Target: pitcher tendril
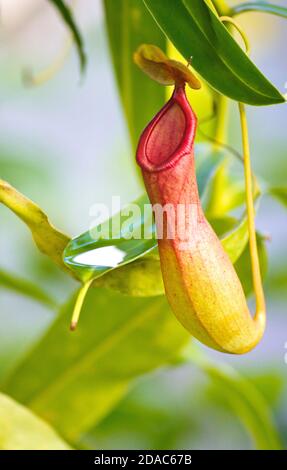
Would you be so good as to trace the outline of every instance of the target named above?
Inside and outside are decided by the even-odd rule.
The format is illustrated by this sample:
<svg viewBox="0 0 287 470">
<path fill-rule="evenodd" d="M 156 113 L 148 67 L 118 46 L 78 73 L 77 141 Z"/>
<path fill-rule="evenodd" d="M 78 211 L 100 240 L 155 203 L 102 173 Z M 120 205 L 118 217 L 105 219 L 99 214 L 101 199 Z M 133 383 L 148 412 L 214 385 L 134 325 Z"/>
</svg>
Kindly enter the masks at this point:
<svg viewBox="0 0 287 470">
<path fill-rule="evenodd" d="M 253 187 L 256 182 L 252 173 L 251 164 L 247 121 L 245 107 L 243 103 L 238 103 L 239 109 L 241 127 L 243 156 L 246 194 L 246 203 L 248 224 L 249 240 L 250 256 L 251 260 L 252 276 L 253 285 L 256 303 L 256 308 L 255 319 L 265 327 L 266 319 L 266 309 L 265 300 L 260 269 L 259 259 L 256 236 L 255 215 L 253 199 L 254 193 Z M 228 16 L 222 16 L 220 19 L 233 25 L 237 30 L 243 39 L 245 46 L 247 56 L 250 52 L 250 46 L 249 41 L 245 33 L 235 20 Z"/>
<path fill-rule="evenodd" d="M 253 202 L 253 193 L 252 174 L 250 157 L 250 153 L 247 121 L 246 117 L 245 106 L 241 103 L 239 103 L 240 120 L 242 132 L 242 141 L 243 155 L 245 179 L 246 195 L 246 201 L 248 225 L 250 254 L 252 273 L 252 277 L 256 303 L 256 307 L 255 320 L 262 324 L 262 328 L 265 328 L 266 316 L 266 311 L 264 293 L 262 283 L 259 260 L 256 236 L 254 205 Z"/>
<path fill-rule="evenodd" d="M 242 28 L 239 25 L 232 17 L 226 16 L 221 16 L 220 19 L 222 22 L 226 22 L 230 24 L 235 27 L 236 31 L 237 30 L 244 42 L 245 47 L 247 56 L 250 52 L 250 45 L 249 40 L 246 35 Z"/>
<path fill-rule="evenodd" d="M 93 279 L 92 279 L 83 284 L 78 293 L 73 312 L 70 326 L 70 330 L 73 331 L 76 329 L 79 319 L 82 308 L 87 292 L 93 281 Z"/>
</svg>

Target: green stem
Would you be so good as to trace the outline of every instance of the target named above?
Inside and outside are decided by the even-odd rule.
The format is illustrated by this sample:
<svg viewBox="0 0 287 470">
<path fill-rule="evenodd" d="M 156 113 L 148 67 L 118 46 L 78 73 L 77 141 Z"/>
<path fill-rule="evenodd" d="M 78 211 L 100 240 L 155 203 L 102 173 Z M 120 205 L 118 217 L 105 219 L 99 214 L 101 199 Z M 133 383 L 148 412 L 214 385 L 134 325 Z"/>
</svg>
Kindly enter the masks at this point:
<svg viewBox="0 0 287 470">
<path fill-rule="evenodd" d="M 238 32 L 244 42 L 245 47 L 247 56 L 250 52 L 250 45 L 249 40 L 242 28 L 239 25 L 232 17 L 228 16 L 221 16 L 220 18 L 222 22 L 226 22 L 233 26 Z"/>
<path fill-rule="evenodd" d="M 253 194 L 252 175 L 249 144 L 247 120 L 244 104 L 239 103 L 239 108 L 242 136 L 242 142 L 245 178 L 246 195 L 247 217 L 248 221 L 249 241 L 251 263 L 253 284 L 256 302 L 256 309 L 255 320 L 265 325 L 266 310 L 265 305 L 265 300 L 260 269 L 260 267 L 258 251 L 256 235 L 255 218 L 255 213 L 253 201 Z"/>
</svg>

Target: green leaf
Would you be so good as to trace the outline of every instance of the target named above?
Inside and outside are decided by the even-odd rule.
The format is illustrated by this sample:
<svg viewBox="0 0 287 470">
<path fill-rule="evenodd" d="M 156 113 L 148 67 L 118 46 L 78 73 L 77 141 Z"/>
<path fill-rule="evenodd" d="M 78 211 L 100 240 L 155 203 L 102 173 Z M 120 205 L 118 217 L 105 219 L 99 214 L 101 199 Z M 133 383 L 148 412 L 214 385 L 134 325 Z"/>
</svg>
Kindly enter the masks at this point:
<svg viewBox="0 0 287 470">
<path fill-rule="evenodd" d="M 197 443 L 198 428 L 203 411 L 200 407 L 198 393 L 198 387 L 196 391 L 194 382 L 187 375 L 187 367 L 177 375 L 169 370 L 153 374 L 143 380 L 138 381 L 136 385 L 109 415 L 96 427 L 91 429 L 81 437 L 80 441 L 77 445 L 89 449 L 101 448 L 134 449 L 181 449 L 188 440 L 188 448 L 193 448 L 194 439 Z M 179 385 L 173 382 L 178 376 L 183 378 Z M 194 414 L 197 410 L 199 415 L 199 423 L 195 418 Z M 192 410 L 189 403 L 192 402 Z"/>
<path fill-rule="evenodd" d="M 51 427 L 23 406 L 19 404 L 6 395 L 0 394 L 0 450 L 68 450 L 70 448 L 57 434 Z"/>
<path fill-rule="evenodd" d="M 85 300 L 78 329 L 72 334 L 68 329 L 74 299 L 65 307 L 59 317 L 44 337 L 23 362 L 16 369 L 4 386 L 5 391 L 30 408 L 49 422 L 70 441 L 74 440 L 83 432 L 99 421 L 110 411 L 126 392 L 133 379 L 149 371 L 173 361 L 190 336 L 178 323 L 172 314 L 164 297 L 140 299 L 122 296 L 103 289 L 90 289 Z"/>
<path fill-rule="evenodd" d="M 129 129 L 133 146 L 135 149 L 140 134 L 147 124 L 155 114 L 162 106 L 165 100 L 165 89 L 146 77 L 133 62 L 133 54 L 141 43 L 150 43 L 155 44 L 163 50 L 166 50 L 166 39 L 147 11 L 141 1 L 137 0 L 104 0 L 106 22 L 109 42 L 119 90 Z"/>
<path fill-rule="evenodd" d="M 207 191 L 210 183 L 215 175 L 217 170 L 220 166 L 224 160 L 224 156 L 223 152 L 219 151 L 215 151 L 210 144 L 205 144 L 201 143 L 196 145 L 195 149 L 196 161 L 196 175 L 198 187 L 199 195 L 203 199 Z"/>
<path fill-rule="evenodd" d="M 62 0 L 49 0 L 54 6 L 57 10 L 65 24 L 66 24 L 72 35 L 76 44 L 82 72 L 84 72 L 86 67 L 86 57 L 82 37 L 74 18 L 71 8 Z"/>
<path fill-rule="evenodd" d="M 211 361 L 197 349 L 192 346 L 187 349 L 184 353 L 184 357 L 194 363 L 204 371 L 210 378 L 215 386 L 219 389 L 221 396 L 238 417 L 248 431 L 254 442 L 257 449 L 262 450 L 277 450 L 282 449 L 282 445 L 274 423 L 273 417 L 267 403 L 264 398 L 251 381 L 246 379 L 230 366 L 226 364 Z"/>
<path fill-rule="evenodd" d="M 17 215 L 28 227 L 31 231 L 34 240 L 39 250 L 44 254 L 50 257 L 54 263 L 71 274 L 71 271 L 67 269 L 63 261 L 62 257 L 64 249 L 69 241 L 69 237 L 55 228 L 50 222 L 46 214 L 32 201 L 19 192 L 6 182 L 0 179 L 0 203 L 2 203 Z"/>
<path fill-rule="evenodd" d="M 272 187 L 268 189 L 268 193 L 280 202 L 286 207 L 287 207 L 287 187 Z"/>
<path fill-rule="evenodd" d="M 109 272 L 105 275 L 95 280 L 93 286 L 105 287 L 126 295 L 141 297 L 162 295 L 165 291 L 161 271 L 158 249 L 153 249 L 151 252 L 131 263 Z M 249 236 L 246 215 L 240 220 L 230 217 L 218 219 L 213 219 L 209 221 L 220 238 L 224 248 L 233 263 L 238 260 L 246 248 Z"/>
<path fill-rule="evenodd" d="M 156 247 L 148 253 L 128 264 L 118 267 L 107 272 L 106 274 L 96 278 L 93 284 L 94 287 L 104 287 L 126 295 L 139 297 L 156 296 L 164 294 L 164 289 L 158 251 Z M 209 220 L 217 234 L 221 236 L 222 245 L 233 263 L 238 259 L 247 245 L 248 237 L 248 229 L 245 215 L 240 221 L 231 217 Z M 83 272 L 83 276 L 85 276 L 86 267 L 82 266 Z"/>
<path fill-rule="evenodd" d="M 250 2 L 242 3 L 237 5 L 232 8 L 232 15 L 236 15 L 247 12 L 254 11 L 273 14 L 285 18 L 287 18 L 287 8 L 269 3 L 264 1 L 264 2 L 256 1 L 258 2 Z"/>
<path fill-rule="evenodd" d="M 146 194 L 121 210 L 113 217 L 91 229 L 73 240 L 68 244 L 64 252 L 64 260 L 67 266 L 75 272 L 77 276 L 84 281 L 97 278 L 108 272 L 133 261 L 149 252 L 157 246 L 157 241 L 155 237 L 155 229 L 153 220 L 151 206 Z M 132 239 L 129 234 L 135 234 Z"/>
<path fill-rule="evenodd" d="M 157 250 L 131 263 L 116 270 L 110 272 L 106 275 L 99 278 L 94 281 L 93 286 L 104 287 L 126 295 L 138 297 L 159 296 L 165 293 L 158 252 Z"/>
<path fill-rule="evenodd" d="M 157 251 L 157 244 L 155 228 L 150 204 L 147 195 L 144 195 L 124 208 L 117 214 L 111 218 L 70 241 L 64 252 L 64 260 L 67 266 L 74 272 L 76 277 L 86 281 L 93 278 L 99 280 L 94 283 L 100 286 L 113 288 L 123 293 L 131 295 L 158 295 L 163 292 L 163 287 L 158 259 L 155 261 L 153 256 L 145 256 Z M 223 157 L 220 152 L 213 152 L 210 145 L 201 145 L 196 146 L 197 157 L 196 161 L 198 186 L 200 197 L 204 194 L 208 185 Z M 130 239 L 130 233 L 136 233 L 137 239 Z M 144 256 L 144 261 L 139 260 Z"/>
<path fill-rule="evenodd" d="M 239 223 L 240 225 L 240 222 L 235 217 L 228 215 L 224 217 L 224 216 L 216 218 L 208 218 L 208 222 L 209 222 L 213 229 L 220 238 L 224 238 L 227 234 L 236 228 Z"/>
<path fill-rule="evenodd" d="M 247 219 L 245 215 L 239 222 L 226 236 L 221 239 L 222 244 L 224 249 L 229 256 L 233 264 L 235 263 L 242 253 L 247 244 L 249 237 Z"/>
<path fill-rule="evenodd" d="M 237 260 L 234 266 L 240 279 L 245 295 L 248 296 L 253 292 L 252 271 L 251 266 L 251 262 L 249 249 L 249 245 L 246 244 L 245 248 L 241 255 Z M 268 264 L 268 258 L 267 254 L 266 245 L 263 237 L 257 232 L 257 243 L 261 275 L 263 279 L 266 276 Z"/>
<path fill-rule="evenodd" d="M 237 101 L 255 105 L 265 105 L 285 102 L 284 98 L 276 88 L 270 83 L 253 63 L 237 43 L 212 9 L 202 0 L 176 0 L 167 4 L 166 0 L 143 0 L 156 21 L 181 54 L 188 60 L 192 57 L 192 65 L 210 85 L 223 94 Z"/>
<path fill-rule="evenodd" d="M 226 216 L 227 213 L 241 206 L 245 201 L 245 185 L 242 176 L 237 175 L 231 166 L 232 162 L 230 158 L 225 158 L 222 162 L 216 169 L 214 176 L 211 181 L 205 198 L 205 205 L 206 213 L 209 218 L 218 218 Z"/>
<path fill-rule="evenodd" d="M 0 286 L 13 291 L 19 294 L 30 298 L 40 303 L 49 308 L 55 309 L 57 306 L 57 302 L 53 299 L 42 289 L 32 282 L 21 278 L 15 275 L 2 270 L 0 270 Z"/>
<path fill-rule="evenodd" d="M 276 298 L 281 300 L 283 298 L 285 302 L 286 296 L 287 274 L 285 259 L 282 259 L 282 261 L 278 266 L 277 262 L 273 269 L 270 268 L 270 273 L 268 273 L 268 277 L 266 282 L 266 286 L 267 292 L 273 295 L 276 294 Z"/>
<path fill-rule="evenodd" d="M 277 405 L 284 392 L 285 377 L 281 375 L 280 367 L 277 371 L 271 364 L 270 370 L 266 365 L 263 370 L 259 370 L 259 373 L 254 374 L 253 370 L 247 371 L 247 376 L 248 380 L 251 380 L 256 387 L 264 397 L 268 403 L 274 407 Z"/>
</svg>

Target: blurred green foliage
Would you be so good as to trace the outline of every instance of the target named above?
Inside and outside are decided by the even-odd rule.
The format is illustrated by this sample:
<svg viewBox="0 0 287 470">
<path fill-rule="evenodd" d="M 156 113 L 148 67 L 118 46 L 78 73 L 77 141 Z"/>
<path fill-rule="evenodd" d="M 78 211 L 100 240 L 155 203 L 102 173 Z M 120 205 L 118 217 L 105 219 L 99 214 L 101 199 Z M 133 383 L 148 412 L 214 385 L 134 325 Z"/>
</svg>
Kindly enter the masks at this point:
<svg viewBox="0 0 287 470">
<path fill-rule="evenodd" d="M 0 419 L 1 423 L 0 434 L 0 449 L 3 450 L 58 450 L 67 450 L 71 448 L 54 432 L 52 428 L 43 421 L 36 417 L 33 413 L 10 398 L 0 393 Z"/>
<path fill-rule="evenodd" d="M 214 361 L 199 360 L 197 354 L 183 360 L 182 351 L 190 339 L 172 315 L 164 297 L 144 298 L 125 296 L 115 292 L 119 290 L 120 270 L 103 285 L 109 289 L 98 288 L 90 290 L 84 304 L 79 331 L 70 334 L 68 327 L 76 293 L 67 301 L 76 283 L 58 270 L 48 258 L 43 258 L 32 247 L 25 231 L 1 209 L 1 240 L 3 252 L 8 241 L 16 244 L 15 253 L 9 253 L 13 267 L 10 271 L 0 267 L 0 293 L 14 291 L 14 305 L 0 300 L 0 313 L 15 319 L 10 331 L 7 323 L 2 323 L 0 361 L 2 389 L 18 402 L 5 395 L 0 395 L 0 448 L 65 448 L 69 446 L 56 433 L 61 433 L 71 446 L 81 448 L 211 448 L 223 446 L 227 448 L 279 448 L 287 438 L 286 407 L 282 400 L 286 386 L 286 371 L 284 363 L 284 344 L 276 345 L 276 355 L 264 344 L 259 353 L 253 352 L 246 358 L 225 358 L 226 363 L 238 364 L 239 373 L 217 361 L 218 354 L 214 352 Z M 116 0 L 104 0 L 105 18 L 115 75 L 133 147 L 142 128 L 160 107 L 166 96 L 164 89 L 148 80 L 132 63 L 132 53 L 141 42 L 155 43 L 165 49 L 168 43 L 161 29 L 187 57 L 195 35 L 205 33 L 207 41 L 196 41 L 200 51 L 193 64 L 209 83 L 229 95 L 259 104 L 281 100 L 281 96 L 248 59 L 216 18 L 206 19 L 206 9 L 195 11 L 200 2 L 179 2 L 184 8 L 164 16 L 160 30 L 141 0 Z M 250 264 L 247 244 L 242 171 L 239 177 L 234 177 L 229 159 L 220 157 L 215 162 L 210 143 L 198 149 L 197 168 L 201 195 L 211 222 L 218 234 L 227 234 L 235 264 L 246 294 L 252 294 Z M 66 174 L 60 171 L 58 157 L 52 160 L 53 146 L 46 142 L 40 159 L 37 147 L 21 148 L 9 134 L 0 154 L 1 177 L 25 192 L 38 188 L 38 195 L 47 201 L 53 193 L 56 173 L 62 176 L 54 209 L 60 212 L 70 212 L 74 209 L 66 194 L 69 189 Z M 272 141 L 272 161 L 261 170 L 273 184 L 262 185 L 264 190 L 286 205 L 286 162 L 282 148 L 286 142 L 273 139 L 271 123 L 268 127 Z M 271 326 L 281 318 L 272 299 L 286 299 L 287 272 L 280 248 L 279 257 L 271 256 L 271 268 L 267 281 L 267 287 Z M 43 321 L 40 328 L 35 327 L 36 319 L 22 301 L 22 296 L 38 301 L 50 312 L 59 302 L 64 304 L 51 326 Z M 83 67 L 85 62 L 83 37 L 70 10 L 64 2 L 54 1 L 75 38 Z M 122 290 L 127 294 L 140 295 L 140 289 L 131 290 L 127 266 L 122 268 Z M 268 269 L 264 236 L 258 235 L 262 271 Z M 143 276 L 150 276 L 148 285 L 151 292 L 156 282 L 147 270 L 140 267 L 138 273 L 139 284 Z M 198 12 L 202 13 L 200 31 L 191 27 Z M 3 76 L 12 96 L 11 73 L 8 69 Z M 60 95 L 65 94 L 70 75 L 60 82 Z M 211 34 L 216 32 L 220 41 L 218 51 L 211 42 Z M 205 103 L 196 104 L 201 115 L 206 116 Z M 236 97 L 232 87 L 240 78 L 244 81 L 236 90 Z M 116 97 L 112 108 L 107 111 L 109 121 L 114 112 Z M 58 132 L 70 135 L 70 129 L 63 126 Z M 227 71 L 221 60 L 227 60 L 232 69 Z M 77 172 L 90 172 L 77 163 Z M 240 230 L 231 236 L 238 221 Z M 39 90 L 38 100 L 43 105 L 43 96 Z M 162 293 L 162 284 L 158 285 L 156 294 Z M 183 18 L 183 24 L 176 22 L 177 16 Z M 109 127 L 108 140 L 114 139 Z M 200 370 L 196 370 L 189 362 L 196 363 Z M 20 324 L 20 331 L 15 332 L 15 324 Z M 229 57 L 229 47 L 236 53 Z M 277 218 L 276 223 L 281 231 L 281 223 Z M 157 22 L 161 23 L 160 15 L 156 14 Z M 160 276 L 158 260 L 155 267 Z M 277 341 L 278 333 L 276 329 L 273 335 Z M 216 100 L 214 91 L 208 93 Z M 152 2 L 145 2 L 153 10 Z M 81 204 L 81 193 L 76 199 Z M 145 257 L 135 262 L 144 263 Z M 22 272 L 29 273 L 26 280 Z M 264 200 L 260 213 L 264 212 Z"/>
</svg>

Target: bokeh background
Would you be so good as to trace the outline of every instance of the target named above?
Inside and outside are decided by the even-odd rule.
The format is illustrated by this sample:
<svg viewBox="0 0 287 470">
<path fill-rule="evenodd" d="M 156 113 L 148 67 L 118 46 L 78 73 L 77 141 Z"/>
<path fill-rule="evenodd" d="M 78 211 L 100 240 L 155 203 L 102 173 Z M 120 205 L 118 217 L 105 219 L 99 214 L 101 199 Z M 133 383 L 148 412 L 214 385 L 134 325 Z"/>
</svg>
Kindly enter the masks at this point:
<svg viewBox="0 0 287 470">
<path fill-rule="evenodd" d="M 22 80 L 23 70 L 30 68 L 36 73 L 52 62 L 63 46 L 67 33 L 56 12 L 46 0 L 1 0 L 0 53 L 0 176 L 40 205 L 55 224 L 74 237 L 88 228 L 92 220 L 89 210 L 96 201 L 111 204 L 111 195 L 120 195 L 123 203 L 133 200 L 142 193 L 142 187 L 137 175 L 110 59 L 102 8 L 100 0 L 77 0 L 74 13 L 84 36 L 89 61 L 86 77 L 80 78 L 77 55 L 73 49 L 64 65 L 53 79 L 39 87 L 25 87 Z M 226 406 L 218 391 L 192 366 L 178 366 L 172 369 L 157 371 L 139 380 L 124 400 L 100 425 L 90 437 L 89 446 L 96 448 L 251 448 L 251 441 L 239 422 Z M 207 351 L 210 356 L 233 365 L 254 380 L 272 407 L 281 434 L 287 443 L 287 322 L 286 317 L 287 283 L 286 243 L 287 231 L 286 209 L 267 197 L 262 202 L 257 219 L 259 229 L 268 236 L 269 266 L 266 284 L 268 323 L 264 339 L 254 351 L 243 357 L 224 356 L 212 351 Z M 37 282 L 61 302 L 66 300 L 77 284 L 58 271 L 51 263 L 38 253 L 25 226 L 4 207 L 0 207 L 0 269 Z M 32 345 L 53 319 L 53 312 L 0 286 L 0 375 L 5 374 Z M 254 169 L 262 180 L 275 185 L 286 184 L 287 172 L 286 105 L 248 109 Z M 238 19 L 251 39 L 253 60 L 283 93 L 287 75 L 286 49 L 287 31 L 285 20 L 269 15 L 251 13 Z M 230 107 L 229 142 L 240 149 L 240 138 L 235 105 Z"/>
</svg>

